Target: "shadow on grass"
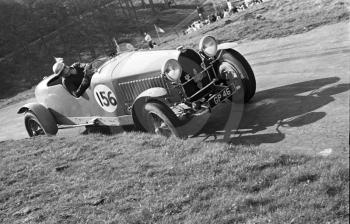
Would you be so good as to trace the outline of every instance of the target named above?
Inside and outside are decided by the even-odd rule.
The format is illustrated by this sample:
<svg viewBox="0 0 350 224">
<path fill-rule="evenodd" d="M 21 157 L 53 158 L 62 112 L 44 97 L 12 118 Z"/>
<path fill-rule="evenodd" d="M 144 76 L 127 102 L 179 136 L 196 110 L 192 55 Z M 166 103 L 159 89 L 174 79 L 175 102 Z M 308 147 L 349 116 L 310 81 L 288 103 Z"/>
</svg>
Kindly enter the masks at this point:
<svg viewBox="0 0 350 224">
<path fill-rule="evenodd" d="M 299 127 L 311 124 L 320 120 L 326 116 L 326 112 L 316 112 L 316 110 L 334 101 L 333 95 L 350 90 L 350 84 L 335 84 L 341 79 L 337 77 L 330 77 L 292 84 L 262 91 L 257 93 L 250 104 L 246 105 L 245 111 L 239 126 L 239 130 L 224 130 L 229 117 L 231 108 L 228 106 L 221 108 L 219 113 L 213 114 L 206 126 L 202 130 L 200 134 L 206 134 L 209 136 L 214 136 L 227 135 L 227 131 L 233 134 L 238 134 L 238 137 L 229 138 L 229 143 L 251 145 L 259 145 L 263 143 L 274 143 L 282 141 L 286 135 L 279 130 L 280 127 Z M 272 133 L 258 133 L 265 130 L 269 127 L 273 127 L 276 126 L 276 132 Z M 330 87 L 324 88 L 324 86 L 334 84 Z"/>
</svg>

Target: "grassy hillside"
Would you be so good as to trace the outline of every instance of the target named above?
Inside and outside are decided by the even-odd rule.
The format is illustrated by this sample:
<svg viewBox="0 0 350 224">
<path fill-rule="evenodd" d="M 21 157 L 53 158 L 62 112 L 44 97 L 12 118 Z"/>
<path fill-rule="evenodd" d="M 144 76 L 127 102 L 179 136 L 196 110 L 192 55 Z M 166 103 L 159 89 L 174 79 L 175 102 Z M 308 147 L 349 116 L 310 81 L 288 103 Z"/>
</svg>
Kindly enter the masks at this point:
<svg viewBox="0 0 350 224">
<path fill-rule="evenodd" d="M 349 9 L 350 3 L 346 1 L 340 0 L 285 0 L 281 1 L 273 0 L 269 0 L 262 4 L 251 7 L 244 11 L 207 26 L 195 33 L 177 38 L 170 36 L 164 38 L 165 45 L 162 48 L 176 47 L 180 45 L 191 47 L 197 47 L 200 39 L 204 35 L 214 35 L 220 42 L 253 40 L 258 39 L 277 38 L 291 35 L 306 32 L 322 25 L 335 23 L 343 21 L 349 21 L 350 15 Z"/>
<path fill-rule="evenodd" d="M 114 36 L 118 41 L 129 40 L 139 46 L 143 45 L 133 37 L 140 36 L 142 31 L 154 30 L 153 23 L 166 28 L 174 21 L 185 18 L 195 7 L 190 5 L 179 6 L 169 14 L 161 5 L 156 4 L 156 13 L 152 13 L 150 8 L 143 9 L 137 6 L 137 19 L 134 15 L 126 16 L 115 1 L 106 0 L 102 1 L 95 0 L 90 2 L 101 3 L 92 8 L 86 1 L 79 0 L 80 5 L 70 4 L 68 8 L 62 7 L 62 2 L 32 0 L 39 3 L 30 7 L 25 4 L 19 4 L 14 1 L 6 3 L 0 1 L 0 77 L 4 79 L 0 84 L 0 98 L 7 98 L 17 93 L 30 88 L 41 80 L 43 76 L 52 74 L 53 57 L 64 57 L 66 62 L 70 64 L 76 61 L 88 61 L 98 56 L 108 54 L 115 48 L 112 40 Z M 111 2 L 114 4 L 103 5 L 103 2 Z"/>
<path fill-rule="evenodd" d="M 348 158 L 326 158 L 301 155 L 264 152 L 255 147 L 238 146 L 215 143 L 202 143 L 192 139 L 188 140 L 169 139 L 143 134 L 126 133 L 113 136 L 93 135 L 77 137 L 73 139 L 56 137 L 3 142 L 0 147 L 0 223 L 349 223 L 349 167 Z"/>
</svg>

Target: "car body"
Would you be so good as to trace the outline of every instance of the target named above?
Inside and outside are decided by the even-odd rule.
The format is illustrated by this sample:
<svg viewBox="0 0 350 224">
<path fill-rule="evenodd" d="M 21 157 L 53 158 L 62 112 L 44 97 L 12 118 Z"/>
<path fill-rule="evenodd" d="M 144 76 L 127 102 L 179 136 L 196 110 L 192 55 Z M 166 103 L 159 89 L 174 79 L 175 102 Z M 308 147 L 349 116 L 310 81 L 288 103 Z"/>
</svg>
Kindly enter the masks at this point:
<svg viewBox="0 0 350 224">
<path fill-rule="evenodd" d="M 230 100 L 239 92 L 243 92 L 243 101 L 248 102 L 255 92 L 255 79 L 254 74 L 249 64 L 243 56 L 232 48 L 226 43 L 223 48 L 217 45 L 215 38 L 208 36 L 202 38 L 199 51 L 180 47 L 174 50 L 137 51 L 133 50 L 119 54 L 115 57 L 98 59 L 92 63 L 97 70 L 92 77 L 90 86 L 82 96 L 78 98 L 74 97 L 62 84 L 61 76 L 55 75 L 48 76 L 38 84 L 35 90 L 37 103 L 27 104 L 20 108 L 18 113 L 25 113 L 25 126 L 30 137 L 43 134 L 54 135 L 59 128 L 83 126 L 124 126 L 133 125 L 141 130 L 167 135 L 175 135 L 179 137 L 183 137 L 193 133 L 186 131 L 194 124 L 189 121 L 202 123 L 200 118 L 206 118 L 217 105 L 226 100 Z M 209 44 L 213 45 L 208 48 L 204 48 Z"/>
</svg>

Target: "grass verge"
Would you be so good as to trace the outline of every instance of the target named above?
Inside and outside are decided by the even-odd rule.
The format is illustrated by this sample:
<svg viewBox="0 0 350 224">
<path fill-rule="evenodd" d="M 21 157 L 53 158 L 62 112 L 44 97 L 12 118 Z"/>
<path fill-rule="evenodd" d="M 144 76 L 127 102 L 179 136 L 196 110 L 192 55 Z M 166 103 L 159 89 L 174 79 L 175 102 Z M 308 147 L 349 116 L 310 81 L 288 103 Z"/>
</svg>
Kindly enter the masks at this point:
<svg viewBox="0 0 350 224">
<path fill-rule="evenodd" d="M 219 42 L 224 42 L 248 40 L 275 38 L 283 37 L 296 34 L 303 33 L 323 25 L 337 23 L 343 21 L 349 21 L 350 15 L 350 3 L 343 0 L 285 0 L 281 1 L 275 0 L 270 0 L 261 4 L 253 6 L 242 12 L 235 14 L 230 17 L 206 26 L 199 31 L 176 39 L 172 34 L 164 38 L 164 42 L 161 47 L 164 48 L 175 48 L 181 45 L 189 47 L 193 47 L 197 48 L 200 38 L 204 35 L 211 35 L 217 38 Z"/>
<path fill-rule="evenodd" d="M 70 139 L 60 137 L 40 138 L 2 142 L 0 149 L 0 223 L 7 223 L 194 223 L 349 223 L 349 158 L 331 157 L 327 158 L 265 152 L 256 147 L 247 147 L 213 143 L 201 143 L 194 139 L 185 140 L 171 139 L 145 134 L 125 133 L 113 136 L 96 135 L 80 136 Z"/>
<path fill-rule="evenodd" d="M 31 98 L 34 98 L 35 96 L 34 91 L 35 93 L 35 87 L 36 86 L 32 87 L 32 88 L 19 93 L 12 97 L 3 99 L 0 99 L 0 109 L 1 109 L 16 103 L 27 100 Z"/>
</svg>

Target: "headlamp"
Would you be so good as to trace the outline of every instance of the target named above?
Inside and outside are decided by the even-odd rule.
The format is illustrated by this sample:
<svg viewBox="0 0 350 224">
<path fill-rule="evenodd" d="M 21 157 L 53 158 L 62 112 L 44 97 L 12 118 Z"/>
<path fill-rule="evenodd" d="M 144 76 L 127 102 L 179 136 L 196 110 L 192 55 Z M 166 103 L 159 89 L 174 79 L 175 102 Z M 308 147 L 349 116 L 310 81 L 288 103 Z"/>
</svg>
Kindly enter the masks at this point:
<svg viewBox="0 0 350 224">
<path fill-rule="evenodd" d="M 178 61 L 174 59 L 169 59 L 163 66 L 161 72 L 172 82 L 178 83 L 180 82 L 180 78 L 182 73 L 182 68 Z"/>
<path fill-rule="evenodd" d="M 217 47 L 217 42 L 215 38 L 211 36 L 204 36 L 200 41 L 199 46 L 199 50 L 203 52 L 206 55 L 210 57 L 214 57 L 216 55 L 218 46 Z"/>
</svg>

